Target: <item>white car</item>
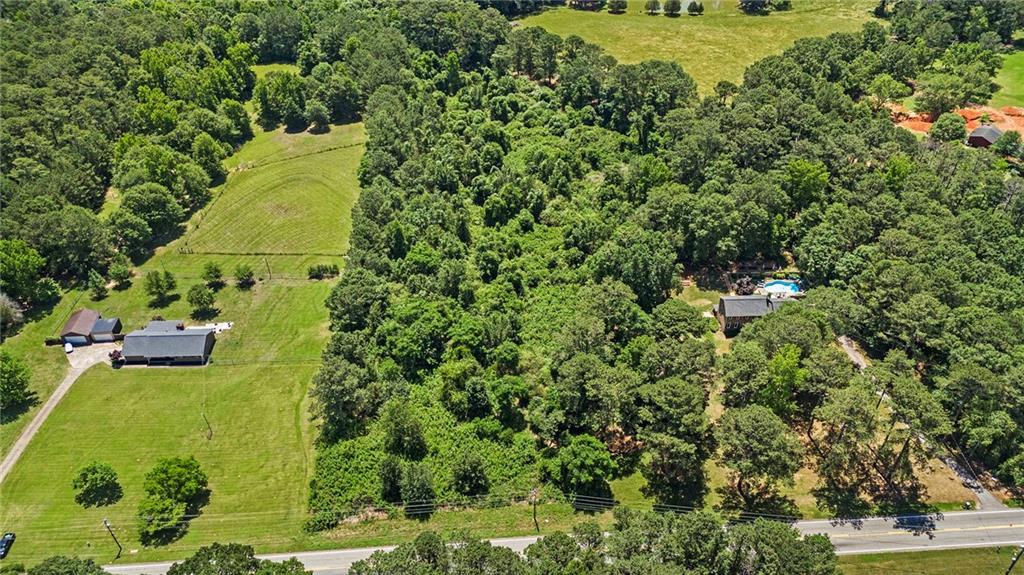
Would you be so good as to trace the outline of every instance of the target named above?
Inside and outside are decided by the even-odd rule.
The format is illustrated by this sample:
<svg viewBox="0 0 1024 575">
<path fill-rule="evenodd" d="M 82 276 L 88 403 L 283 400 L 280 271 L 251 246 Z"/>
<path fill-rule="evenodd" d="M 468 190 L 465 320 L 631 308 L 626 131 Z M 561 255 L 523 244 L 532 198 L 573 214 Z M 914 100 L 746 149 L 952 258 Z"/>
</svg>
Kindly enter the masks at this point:
<svg viewBox="0 0 1024 575">
<path fill-rule="evenodd" d="M 64 351 L 67 353 L 72 353 L 74 350 L 74 346 L 70 343 L 65 343 L 64 346 Z"/>
</svg>

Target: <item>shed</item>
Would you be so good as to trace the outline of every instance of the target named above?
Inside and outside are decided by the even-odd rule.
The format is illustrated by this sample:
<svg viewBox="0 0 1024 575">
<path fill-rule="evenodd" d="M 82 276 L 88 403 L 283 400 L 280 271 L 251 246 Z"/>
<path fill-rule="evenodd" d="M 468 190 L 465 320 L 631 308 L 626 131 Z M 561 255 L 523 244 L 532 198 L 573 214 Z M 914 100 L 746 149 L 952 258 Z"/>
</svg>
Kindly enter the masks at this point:
<svg viewBox="0 0 1024 575">
<path fill-rule="evenodd" d="M 60 334 L 64 343 L 70 343 L 73 345 L 87 345 L 91 343 L 90 335 L 93 327 L 96 322 L 100 317 L 99 313 L 91 309 L 83 308 L 76 311 L 69 317 Z"/>
<path fill-rule="evenodd" d="M 153 321 L 141 330 L 133 331 L 125 336 L 122 354 L 126 363 L 154 365 L 203 364 L 207 363 L 215 342 L 214 329 L 207 328 L 184 329 L 184 324 L 179 321 Z"/>
<path fill-rule="evenodd" d="M 101 318 L 94 323 L 90 333 L 90 337 L 93 342 L 110 342 L 115 341 L 117 335 L 121 333 L 122 325 L 119 318 Z"/>
<path fill-rule="evenodd" d="M 981 125 L 971 132 L 967 139 L 967 143 L 973 147 L 986 148 L 995 143 L 999 138 L 1003 132 L 994 126 L 990 125 Z"/>
<path fill-rule="evenodd" d="M 787 298 L 774 298 L 762 295 L 745 295 L 743 296 L 722 296 L 715 312 L 723 331 L 730 331 L 738 329 L 747 323 L 776 311 L 783 305 L 794 300 Z"/>
</svg>

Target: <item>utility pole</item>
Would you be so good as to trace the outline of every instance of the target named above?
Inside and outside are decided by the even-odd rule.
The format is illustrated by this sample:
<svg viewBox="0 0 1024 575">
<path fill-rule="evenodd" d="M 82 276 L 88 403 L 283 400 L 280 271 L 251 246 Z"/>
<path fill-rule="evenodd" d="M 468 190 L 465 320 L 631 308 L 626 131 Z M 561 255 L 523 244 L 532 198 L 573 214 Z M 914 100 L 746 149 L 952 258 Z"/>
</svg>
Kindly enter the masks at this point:
<svg viewBox="0 0 1024 575">
<path fill-rule="evenodd" d="M 1008 568 L 1005 573 L 1005 575 L 1010 575 L 1010 574 L 1014 567 L 1017 563 L 1024 555 L 1024 545 L 1021 545 L 1018 549 Z"/>
<path fill-rule="evenodd" d="M 121 545 L 115 535 L 109 522 L 107 518 L 103 518 L 103 524 L 114 541 L 118 548 L 118 551 L 115 560 L 120 558 L 122 553 L 123 549 Z"/>
<path fill-rule="evenodd" d="M 531 493 L 532 507 L 533 517 L 533 521 L 535 525 L 536 532 L 540 532 L 538 520 L 537 515 L 537 505 L 539 493 L 537 488 L 534 488 Z"/>
</svg>

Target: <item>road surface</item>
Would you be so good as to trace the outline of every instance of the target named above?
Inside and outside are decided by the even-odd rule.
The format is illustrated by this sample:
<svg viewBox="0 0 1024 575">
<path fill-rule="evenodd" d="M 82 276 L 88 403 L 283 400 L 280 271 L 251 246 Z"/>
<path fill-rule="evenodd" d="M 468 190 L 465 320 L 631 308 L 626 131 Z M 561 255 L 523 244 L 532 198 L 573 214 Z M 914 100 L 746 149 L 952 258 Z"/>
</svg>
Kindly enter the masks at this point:
<svg viewBox="0 0 1024 575">
<path fill-rule="evenodd" d="M 113 343 L 107 343 L 75 348 L 75 351 L 67 356 L 71 366 L 65 377 L 32 420 L 25 428 L 7 453 L 0 462 L 0 484 L 4 480 L 38 431 L 51 413 L 70 389 L 78 377 L 94 365 L 109 360 L 108 355 L 110 351 L 117 349 L 120 345 Z"/>
<path fill-rule="evenodd" d="M 897 518 L 867 518 L 856 523 L 836 524 L 828 520 L 799 521 L 795 526 L 805 534 L 823 533 L 829 535 L 839 555 L 932 550 L 1000 546 L 1024 545 L 1024 509 L 996 511 L 951 512 L 932 516 L 909 516 Z M 261 558 L 280 561 L 295 557 L 316 575 L 346 575 L 354 562 L 367 558 L 375 551 L 393 549 L 393 547 L 369 548 L 260 555 Z M 105 570 L 114 575 L 163 575 L 173 563 L 158 563 L 105 566 Z M 514 538 L 492 539 L 491 543 L 521 552 L 538 538 L 532 536 Z"/>
</svg>

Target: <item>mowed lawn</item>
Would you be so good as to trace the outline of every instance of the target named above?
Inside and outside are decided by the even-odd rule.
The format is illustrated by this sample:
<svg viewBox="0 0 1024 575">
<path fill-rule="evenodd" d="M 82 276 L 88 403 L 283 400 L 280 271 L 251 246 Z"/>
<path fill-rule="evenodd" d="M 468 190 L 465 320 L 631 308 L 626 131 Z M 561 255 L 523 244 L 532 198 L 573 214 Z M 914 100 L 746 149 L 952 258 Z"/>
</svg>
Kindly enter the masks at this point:
<svg viewBox="0 0 1024 575">
<path fill-rule="evenodd" d="M 918 574 L 939 575 L 959 575 L 967 572 L 973 575 L 1003 575 L 1009 566 L 1015 552 L 1013 547 L 962 549 L 906 553 L 897 553 L 845 556 L 839 557 L 839 564 L 844 575 L 876 575 L 881 574 L 904 575 Z"/>
<path fill-rule="evenodd" d="M 563 37 L 575 34 L 587 41 L 601 46 L 621 63 L 632 63 L 654 59 L 676 61 L 696 80 L 701 93 L 710 93 L 718 81 L 725 80 L 740 83 L 746 66 L 768 55 L 781 52 L 801 37 L 826 35 L 832 32 L 854 32 L 872 18 L 870 11 L 878 3 L 873 0 L 794 0 L 792 10 L 761 16 L 745 15 L 737 9 L 735 0 L 704 0 L 705 14 L 694 18 L 684 14 L 679 17 L 649 16 L 643 12 L 644 0 L 629 0 L 627 13 L 616 14 L 557 8 L 523 19 L 522 26 L 540 26 Z"/>
<path fill-rule="evenodd" d="M 4 344 L 31 362 L 34 385 L 44 399 L 67 368 L 60 348 L 43 348 L 42 339 L 59 327 L 68 313 L 79 306 L 89 306 L 108 316 L 121 316 L 126 331 L 140 327 L 155 315 L 188 321 L 189 307 L 183 296 L 199 279 L 206 261 L 219 262 L 230 282 L 217 293 L 218 321 L 234 321 L 233 329 L 218 336 L 211 364 L 205 367 L 153 368 L 96 366 L 81 377 L 48 420 L 0 488 L 0 526 L 19 535 L 11 559 L 29 564 L 59 552 L 110 562 L 116 549 L 100 521 L 108 517 L 126 550 L 122 562 L 178 558 L 212 541 L 243 541 L 265 551 L 318 546 L 301 531 L 314 454 L 315 428 L 309 417 L 307 390 L 329 331 L 324 302 L 332 283 L 305 279 L 305 267 L 312 262 L 344 264 L 343 257 L 303 255 L 311 251 L 346 251 L 350 211 L 359 191 L 355 174 L 362 151 L 363 129 L 358 125 L 337 126 L 324 135 L 261 133 L 227 163 L 240 166 L 240 158 L 254 163 L 231 173 L 205 214 L 194 216 L 186 235 L 162 249 L 140 268 L 132 286 L 96 303 L 72 291 L 50 314 Z M 145 474 L 160 457 L 195 455 L 209 476 L 210 500 L 182 538 L 163 547 L 144 547 L 138 542 L 135 515 Z M 125 497 L 113 506 L 85 509 L 74 502 L 71 481 L 76 470 L 95 459 L 111 464 L 120 475 Z M 151 269 L 167 269 L 177 276 L 179 297 L 160 307 L 150 307 L 139 276 Z M 242 261 L 253 265 L 260 279 L 252 290 L 238 290 L 229 280 L 235 266 Z M 6 448 L 31 414 L 0 427 Z M 204 250 L 283 253 L 299 255 L 208 255 Z M 218 250 L 217 234 L 233 249 Z M 263 154 L 276 160 L 262 163 Z"/>
<path fill-rule="evenodd" d="M 1011 106 L 1024 107 L 1024 50 L 1019 50 L 1004 57 L 1002 66 L 994 81 L 1000 88 L 989 102 L 990 106 L 996 107 Z"/>
</svg>

